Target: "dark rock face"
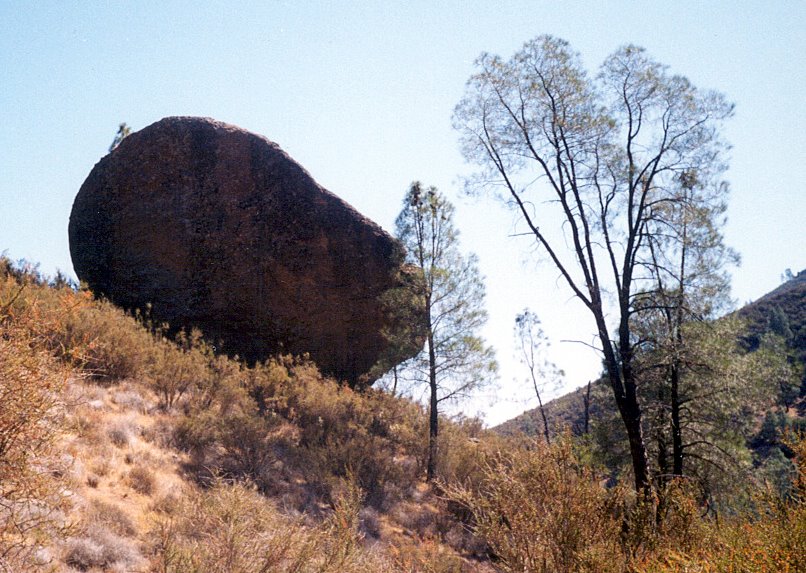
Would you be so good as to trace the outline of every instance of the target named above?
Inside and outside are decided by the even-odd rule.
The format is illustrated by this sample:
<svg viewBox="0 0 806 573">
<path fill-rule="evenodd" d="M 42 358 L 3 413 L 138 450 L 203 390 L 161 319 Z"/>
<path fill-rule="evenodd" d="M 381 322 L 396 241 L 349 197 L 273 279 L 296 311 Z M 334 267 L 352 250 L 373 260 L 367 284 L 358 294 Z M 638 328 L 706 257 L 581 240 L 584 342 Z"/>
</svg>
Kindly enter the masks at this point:
<svg viewBox="0 0 806 573">
<path fill-rule="evenodd" d="M 233 126 L 205 118 L 169 117 L 131 135 L 94 167 L 75 198 L 69 225 L 70 250 L 76 274 L 93 289 L 127 310 L 151 305 L 152 319 L 169 322 L 173 328 L 198 326 L 210 339 L 223 341 L 225 352 L 258 361 L 278 352 L 309 353 L 322 371 L 355 384 L 367 381 L 378 361 L 394 354 L 382 332 L 390 327 L 390 317 L 381 300 L 413 277 L 402 265 L 403 253 L 399 242 L 320 185 L 272 141 Z"/>
</svg>

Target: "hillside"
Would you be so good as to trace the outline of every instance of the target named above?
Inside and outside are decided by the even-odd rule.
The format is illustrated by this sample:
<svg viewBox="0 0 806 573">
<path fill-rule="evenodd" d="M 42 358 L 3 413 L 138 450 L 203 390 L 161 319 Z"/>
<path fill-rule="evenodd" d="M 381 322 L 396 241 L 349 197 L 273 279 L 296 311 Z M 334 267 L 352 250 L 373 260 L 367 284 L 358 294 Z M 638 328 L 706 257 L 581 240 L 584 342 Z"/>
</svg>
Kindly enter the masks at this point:
<svg viewBox="0 0 806 573">
<path fill-rule="evenodd" d="M 748 332 L 746 339 L 748 347 L 753 349 L 758 347 L 761 336 L 769 329 L 785 338 L 789 347 L 794 351 L 802 364 L 806 364 L 806 270 L 803 270 L 777 288 L 737 311 L 737 315 L 748 322 Z"/>
<path fill-rule="evenodd" d="M 806 385 L 806 269 L 777 288 L 733 313 L 746 321 L 746 330 L 742 338 L 743 345 L 750 351 L 757 349 L 765 332 L 776 329 L 778 335 L 788 331 L 786 338 L 787 346 L 799 363 Z M 551 427 L 557 430 L 568 428 L 576 435 L 583 434 L 585 422 L 585 397 L 588 389 L 584 386 L 546 403 L 545 412 Z M 505 435 L 514 435 L 521 433 L 530 436 L 538 436 L 542 431 L 542 420 L 538 409 L 531 409 L 497 426 L 495 430 Z M 601 379 L 591 383 L 590 419 L 595 420 L 607 415 L 614 415 L 615 411 L 606 381 Z"/>
<path fill-rule="evenodd" d="M 733 519 L 712 520 L 698 499 L 683 489 L 662 493 L 674 502 L 651 517 L 629 487 L 604 487 L 605 475 L 586 461 L 570 438 L 550 445 L 485 431 L 477 420 L 445 420 L 440 434 L 438 480 L 425 482 L 429 421 L 420 405 L 376 390 L 358 391 L 322 375 L 307 357 L 279 356 L 253 367 L 215 353 L 196 331 L 168 339 L 166 327 L 126 313 L 59 278 L 49 280 L 30 268 L 0 258 L 0 572 L 282 573 L 463 573 L 580 571 L 590 573 L 670 573 L 681 569 L 727 571 L 751 558 L 767 571 L 779 566 L 794 571 L 805 564 L 799 550 L 806 541 L 806 508 L 797 500 L 774 499 L 735 513 Z M 806 456 L 805 443 L 793 444 L 795 461 Z"/>
<path fill-rule="evenodd" d="M 166 339 L 166 330 L 70 287 L 63 279 L 49 281 L 31 268 L 0 259 L 0 571 L 38 571 L 281 572 L 422 571 L 489 572 L 482 547 L 423 479 L 428 422 L 420 405 L 373 390 L 357 392 L 322 375 L 307 358 L 280 357 L 252 367 L 214 353 L 196 332 L 182 334 L 175 340 Z M 442 456 L 439 471 L 443 478 L 465 479 L 488 444 L 478 422 L 445 422 L 441 445 L 450 455 Z"/>
</svg>

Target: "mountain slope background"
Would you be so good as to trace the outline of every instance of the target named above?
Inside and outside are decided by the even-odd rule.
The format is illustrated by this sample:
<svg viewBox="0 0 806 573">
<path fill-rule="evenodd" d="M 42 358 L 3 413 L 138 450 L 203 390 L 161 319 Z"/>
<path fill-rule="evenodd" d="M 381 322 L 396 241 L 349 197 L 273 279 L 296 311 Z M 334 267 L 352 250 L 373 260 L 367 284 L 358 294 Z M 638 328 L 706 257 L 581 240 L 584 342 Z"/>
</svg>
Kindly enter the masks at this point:
<svg viewBox="0 0 806 573">
<path fill-rule="evenodd" d="M 746 436 L 747 445 L 757 454 L 756 465 L 774 453 L 776 449 L 782 447 L 781 439 L 787 431 L 803 432 L 806 428 L 806 269 L 788 279 L 777 288 L 731 314 L 744 322 L 738 342 L 740 347 L 751 353 L 757 351 L 765 340 L 772 338 L 782 347 L 778 350 L 786 355 L 798 380 L 791 380 L 788 387 L 773 389 L 779 394 L 775 403 L 754 405 L 754 411 L 757 421 L 754 434 Z M 613 427 L 603 428 L 604 421 L 618 417 L 609 387 L 605 379 L 600 379 L 544 404 L 544 412 L 555 435 L 568 431 L 577 436 L 600 433 L 597 439 L 608 441 L 613 437 L 607 435 Z M 543 434 L 543 423 L 539 408 L 534 408 L 496 427 L 495 431 L 507 436 L 522 435 L 537 437 Z"/>
</svg>

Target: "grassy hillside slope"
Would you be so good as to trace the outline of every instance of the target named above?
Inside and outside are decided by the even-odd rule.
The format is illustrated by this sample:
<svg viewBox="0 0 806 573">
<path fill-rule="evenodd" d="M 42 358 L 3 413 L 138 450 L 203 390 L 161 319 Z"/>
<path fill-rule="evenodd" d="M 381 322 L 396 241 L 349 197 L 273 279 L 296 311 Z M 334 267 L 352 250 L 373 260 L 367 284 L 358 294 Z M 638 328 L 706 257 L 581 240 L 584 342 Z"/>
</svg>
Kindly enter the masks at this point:
<svg viewBox="0 0 806 573">
<path fill-rule="evenodd" d="M 751 512 L 718 522 L 702 515 L 700 504 L 682 487 L 663 494 L 674 502 L 653 517 L 625 486 L 603 487 L 603 472 L 584 460 L 584 449 L 569 438 L 550 446 L 484 431 L 476 420 L 444 422 L 440 445 L 439 481 L 425 483 L 427 420 L 420 405 L 371 389 L 360 393 L 325 377 L 304 357 L 280 357 L 252 367 L 218 354 L 194 331 L 169 340 L 164 327 L 130 315 L 57 279 L 50 282 L 31 268 L 0 259 L 0 571 L 202 573 L 339 572 L 452 573 L 493 571 L 659 573 L 683 570 L 731 571 L 750 560 L 759 566 L 746 571 L 795 570 L 806 565 L 798 549 L 806 543 L 806 510 L 799 495 L 787 500 L 761 498 Z M 798 459 L 806 455 L 806 442 L 795 447 Z"/>
</svg>

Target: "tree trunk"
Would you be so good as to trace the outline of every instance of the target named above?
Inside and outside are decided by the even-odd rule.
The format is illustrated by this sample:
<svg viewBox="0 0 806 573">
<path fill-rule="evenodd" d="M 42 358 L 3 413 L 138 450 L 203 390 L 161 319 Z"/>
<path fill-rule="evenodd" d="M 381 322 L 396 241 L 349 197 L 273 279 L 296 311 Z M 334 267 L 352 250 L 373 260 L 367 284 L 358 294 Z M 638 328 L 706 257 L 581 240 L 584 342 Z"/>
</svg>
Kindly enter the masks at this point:
<svg viewBox="0 0 806 573">
<path fill-rule="evenodd" d="M 622 335 L 620 347 L 621 360 L 620 364 L 612 350 L 608 353 L 607 368 L 610 381 L 614 391 L 619 412 L 626 430 L 630 447 L 631 460 L 634 473 L 636 491 L 648 494 L 651 489 L 647 452 L 643 436 L 641 408 L 638 402 L 632 364 L 632 347 L 628 342 L 625 346 Z M 609 340 L 605 338 L 608 345 Z"/>
<path fill-rule="evenodd" d="M 630 339 L 627 309 L 622 309 L 622 323 L 619 330 L 619 352 L 617 357 L 604 321 L 604 314 L 599 306 L 599 312 L 594 314 L 597 320 L 600 339 L 605 357 L 605 366 L 618 409 L 628 437 L 632 465 L 634 473 L 636 491 L 648 495 L 652 492 L 647 451 L 643 436 L 641 408 L 637 398 L 636 385 L 632 364 L 633 356 L 633 349 Z"/>
<path fill-rule="evenodd" d="M 549 427 L 547 419 L 541 399 L 538 393 L 539 407 L 543 423 L 544 429 L 544 436 L 547 444 L 550 444 L 550 440 Z"/>
<path fill-rule="evenodd" d="M 683 445 L 680 418 L 680 406 L 679 389 L 680 373 L 678 365 L 675 360 L 671 372 L 671 396 L 670 400 L 671 412 L 671 416 L 673 467 L 672 471 L 675 476 L 683 476 Z"/>
<path fill-rule="evenodd" d="M 538 400 L 539 408 L 540 413 L 542 418 L 544 430 L 544 436 L 547 444 L 550 444 L 550 440 L 549 429 L 547 418 L 544 409 L 543 404 L 533 366 L 530 366 L 531 375 L 536 396 Z"/>
<path fill-rule="evenodd" d="M 430 408 L 429 425 L 429 449 L 427 469 L 427 481 L 432 481 L 436 476 L 438 452 L 438 401 L 436 371 L 436 360 L 430 323 L 428 333 L 429 359 Z"/>
<path fill-rule="evenodd" d="M 669 456 L 666 431 L 667 423 L 667 413 L 664 407 L 666 401 L 664 384 L 660 383 L 657 400 L 661 406 L 655 424 L 655 433 L 657 444 L 657 460 L 659 476 L 659 483 L 666 483 L 669 473 Z"/>
<path fill-rule="evenodd" d="M 398 375 L 398 365 L 393 366 L 393 387 L 391 393 L 393 397 L 397 397 Z"/>
<path fill-rule="evenodd" d="M 620 408 L 621 416 L 626 428 L 629 440 L 632 464 L 635 476 L 636 491 L 648 494 L 651 490 L 651 485 L 648 461 L 641 422 L 641 412 L 633 388 L 632 392 L 627 392 L 628 396 L 633 395 L 625 401 L 624 407 Z"/>
<path fill-rule="evenodd" d="M 626 430 L 630 447 L 630 453 L 635 479 L 636 491 L 647 493 L 651 490 L 651 485 L 647 453 L 643 436 L 640 405 L 637 400 L 635 381 L 628 378 L 632 376 L 631 366 L 623 364 L 620 372 L 626 379 L 623 384 L 620 374 L 618 364 L 607 360 L 608 377 L 615 396 L 620 415 Z"/>
</svg>

